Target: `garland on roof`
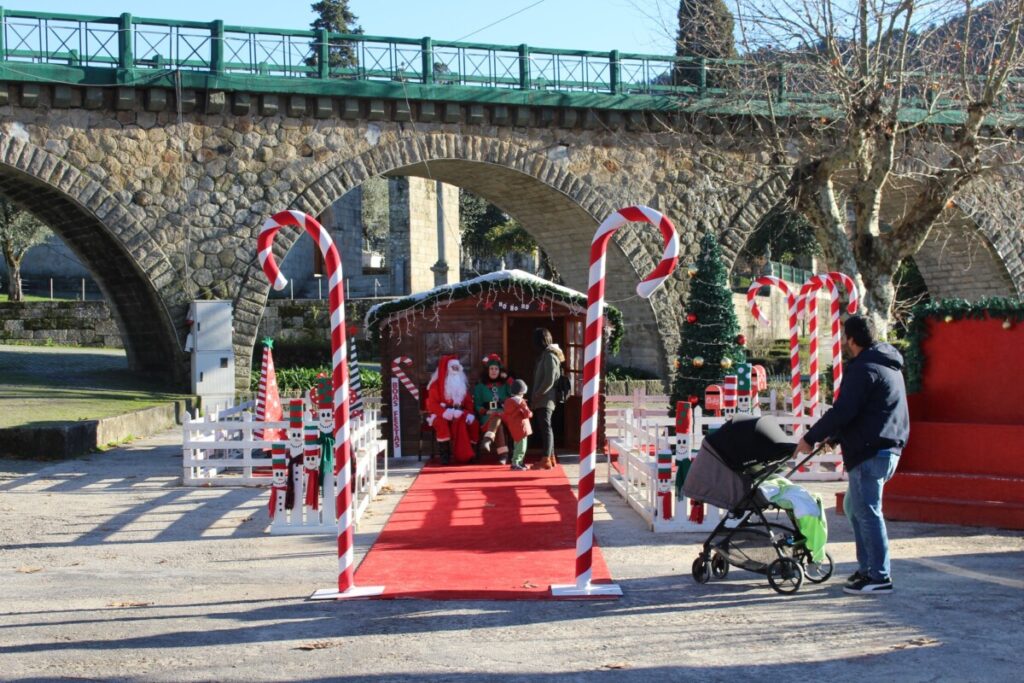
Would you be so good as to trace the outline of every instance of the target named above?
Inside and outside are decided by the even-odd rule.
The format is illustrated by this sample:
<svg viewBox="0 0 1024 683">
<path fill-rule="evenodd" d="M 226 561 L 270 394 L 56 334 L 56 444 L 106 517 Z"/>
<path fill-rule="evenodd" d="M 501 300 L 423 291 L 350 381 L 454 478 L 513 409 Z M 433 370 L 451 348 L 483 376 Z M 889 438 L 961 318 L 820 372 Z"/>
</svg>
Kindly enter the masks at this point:
<svg viewBox="0 0 1024 683">
<path fill-rule="evenodd" d="M 403 322 L 408 333 L 416 317 L 439 324 L 441 311 L 457 301 L 471 297 L 477 298 L 477 307 L 484 311 L 503 312 L 533 311 L 548 312 L 554 317 L 554 305 L 567 305 L 573 313 L 586 314 L 587 298 L 583 294 L 523 272 L 515 271 L 502 271 L 375 305 L 366 313 L 365 326 L 376 343 L 380 343 L 381 335 L 380 327 L 384 322 L 398 326 L 400 336 Z M 607 350 L 611 355 L 619 352 L 624 332 L 622 313 L 616 307 L 605 305 L 606 322 L 605 331 Z M 496 300 L 500 294 L 511 294 L 519 300 L 509 306 Z"/>
<path fill-rule="evenodd" d="M 925 359 L 922 353 L 923 342 L 927 337 L 927 321 L 937 319 L 947 323 L 962 319 L 1002 319 L 1004 327 L 1011 327 L 1024 321 L 1024 303 L 1017 299 L 1003 298 L 987 298 L 973 302 L 962 299 L 943 299 L 918 305 L 913 310 L 908 329 L 907 339 L 909 343 L 905 356 L 908 390 L 912 392 L 920 391 Z"/>
</svg>

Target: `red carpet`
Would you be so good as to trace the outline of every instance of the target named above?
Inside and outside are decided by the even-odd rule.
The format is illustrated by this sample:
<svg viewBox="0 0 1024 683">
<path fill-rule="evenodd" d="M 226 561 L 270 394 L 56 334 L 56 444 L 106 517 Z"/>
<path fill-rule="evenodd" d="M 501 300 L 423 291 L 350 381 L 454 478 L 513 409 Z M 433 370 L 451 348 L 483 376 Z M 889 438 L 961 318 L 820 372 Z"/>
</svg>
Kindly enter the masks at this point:
<svg viewBox="0 0 1024 683">
<path fill-rule="evenodd" d="M 384 598 L 475 599 L 515 600 L 552 598 L 549 585 L 574 583 L 576 499 L 562 468 L 515 472 L 499 465 L 442 467 L 426 465 L 389 519 L 387 525 L 356 572 L 356 585 L 385 585 Z M 596 544 L 593 555 L 594 583 L 610 582 L 608 569 Z"/>
</svg>

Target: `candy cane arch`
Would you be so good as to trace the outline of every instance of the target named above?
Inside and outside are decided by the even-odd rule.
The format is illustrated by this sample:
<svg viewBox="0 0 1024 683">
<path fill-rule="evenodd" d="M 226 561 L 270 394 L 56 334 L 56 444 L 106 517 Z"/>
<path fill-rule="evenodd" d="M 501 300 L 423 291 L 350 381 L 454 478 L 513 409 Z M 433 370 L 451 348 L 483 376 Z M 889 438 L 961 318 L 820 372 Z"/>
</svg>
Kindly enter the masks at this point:
<svg viewBox="0 0 1024 683">
<path fill-rule="evenodd" d="M 330 333 L 332 353 L 332 384 L 334 395 L 334 473 L 337 483 L 336 495 L 337 525 L 337 550 L 339 566 L 337 589 L 317 590 L 311 599 L 330 599 L 367 596 L 382 593 L 383 587 L 356 588 L 354 582 L 354 566 L 351 481 L 351 450 L 349 416 L 349 373 L 347 353 L 342 265 L 340 256 L 328 231 L 313 217 L 298 211 L 282 211 L 270 217 L 264 224 L 258 237 L 258 259 L 268 279 L 276 290 L 282 290 L 288 282 L 277 266 L 272 251 L 274 238 L 282 227 L 293 227 L 307 232 L 319 246 L 327 271 L 329 286 Z"/>
<path fill-rule="evenodd" d="M 839 395 L 843 374 L 840 323 L 840 309 L 839 292 L 840 286 L 847 294 L 847 313 L 852 315 L 857 312 L 859 305 L 858 291 L 854 279 L 844 273 L 833 271 L 826 274 L 820 274 L 813 277 L 802 288 L 802 292 L 814 283 L 819 282 L 818 288 L 824 285 L 828 287 L 830 294 L 830 309 L 832 356 L 833 386 L 833 404 Z"/>
<path fill-rule="evenodd" d="M 598 415 L 599 374 L 602 364 L 602 333 L 604 318 L 604 300 L 607 245 L 614 233 L 628 222 L 646 222 L 658 227 L 664 239 L 664 253 L 658 265 L 637 287 L 637 294 L 643 298 L 649 298 L 674 270 L 678 260 L 678 238 L 673 223 L 659 212 L 644 206 L 632 206 L 615 211 L 598 227 L 592 242 L 590 257 L 587 322 L 584 339 L 585 343 L 579 467 L 576 555 L 576 584 L 551 586 L 553 595 L 621 595 L 621 589 L 615 584 L 596 585 L 591 583 L 592 572 L 593 521 Z"/>
<path fill-rule="evenodd" d="M 784 280 L 773 276 L 763 276 L 756 279 L 751 285 L 747 293 L 747 301 L 753 315 L 761 324 L 769 325 L 771 321 L 760 311 L 755 299 L 757 291 L 764 286 L 776 286 L 786 295 L 789 315 L 790 350 L 792 399 L 793 415 L 798 416 L 802 415 L 802 402 L 799 354 L 799 311 L 798 300 Z"/>
</svg>

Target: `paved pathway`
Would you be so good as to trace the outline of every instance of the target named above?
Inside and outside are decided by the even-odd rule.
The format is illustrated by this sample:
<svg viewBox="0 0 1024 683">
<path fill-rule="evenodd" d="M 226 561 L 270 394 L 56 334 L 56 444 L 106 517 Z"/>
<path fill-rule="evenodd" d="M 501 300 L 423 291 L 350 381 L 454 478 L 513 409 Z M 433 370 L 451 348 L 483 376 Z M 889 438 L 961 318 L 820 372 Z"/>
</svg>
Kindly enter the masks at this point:
<svg viewBox="0 0 1024 683">
<path fill-rule="evenodd" d="M 271 537 L 264 534 L 266 492 L 255 489 L 192 489 L 179 487 L 180 435 L 169 433 L 112 452 L 41 467 L 21 461 L 0 461 L 0 575 L 6 596 L 0 611 L 0 679 L 48 680 L 59 677 L 148 681 L 357 680 L 362 681 L 715 680 L 1019 680 L 1024 616 L 1024 540 L 1019 533 L 906 523 L 891 523 L 897 592 L 885 599 L 843 596 L 840 579 L 852 570 L 853 548 L 846 520 L 832 517 L 832 551 L 840 565 L 838 580 L 803 588 L 795 598 L 776 597 L 762 578 L 736 570 L 726 581 L 698 587 L 688 575 L 700 535 L 652 535 L 609 487 L 599 487 L 597 532 L 612 572 L 626 596 L 611 602 L 437 602 L 405 600 L 323 604 L 303 601 L 316 588 L 332 585 L 336 563 L 332 537 Z M 402 466 L 357 533 L 358 553 L 363 554 L 416 471 L 415 461 Z M 814 485 L 831 493 L 836 484 Z M 445 572 L 441 565 L 421 571 Z"/>
</svg>

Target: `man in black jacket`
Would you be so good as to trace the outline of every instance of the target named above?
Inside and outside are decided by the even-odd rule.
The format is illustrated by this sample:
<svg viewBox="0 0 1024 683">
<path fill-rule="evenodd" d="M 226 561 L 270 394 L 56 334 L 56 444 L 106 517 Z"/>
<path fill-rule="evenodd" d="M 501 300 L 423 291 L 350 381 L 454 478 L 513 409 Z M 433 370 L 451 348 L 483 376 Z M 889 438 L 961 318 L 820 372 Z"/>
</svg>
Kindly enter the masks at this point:
<svg viewBox="0 0 1024 683">
<path fill-rule="evenodd" d="M 844 511 L 854 530 L 858 569 L 847 581 L 844 592 L 855 594 L 887 594 L 893 591 L 886 526 L 882 512 L 882 495 L 885 483 L 893 476 L 902 450 L 909 436 L 909 418 L 904 381 L 901 372 L 903 357 L 892 345 L 875 341 L 867 320 L 859 316 L 851 316 L 844 323 L 845 345 L 852 359 L 847 363 L 839 396 L 832 406 L 798 443 L 794 456 L 810 453 L 813 444 L 824 441 L 838 441 L 842 450 L 843 463 L 848 475 L 848 490 L 844 500 Z"/>
</svg>

